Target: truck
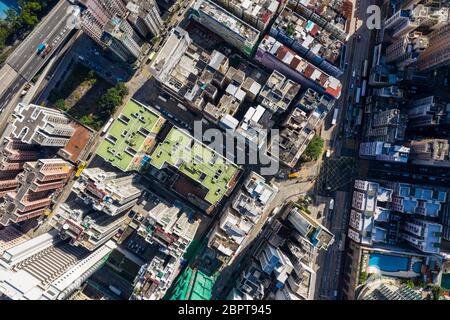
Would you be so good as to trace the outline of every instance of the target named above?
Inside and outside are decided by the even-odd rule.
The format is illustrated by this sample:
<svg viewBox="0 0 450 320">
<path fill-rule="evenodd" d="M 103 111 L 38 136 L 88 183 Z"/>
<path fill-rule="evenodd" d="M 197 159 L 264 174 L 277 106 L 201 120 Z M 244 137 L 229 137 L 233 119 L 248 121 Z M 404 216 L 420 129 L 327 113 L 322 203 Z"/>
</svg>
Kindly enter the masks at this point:
<svg viewBox="0 0 450 320">
<path fill-rule="evenodd" d="M 103 128 L 101 132 L 101 135 L 104 135 L 108 130 L 112 124 L 114 120 L 114 118 L 110 118 Z"/>
<path fill-rule="evenodd" d="M 122 292 L 122 291 L 115 287 L 116 286 L 111 285 L 107 288 L 109 288 L 109 290 L 118 296 L 120 296 Z"/>
<path fill-rule="evenodd" d="M 367 85 L 367 80 L 363 80 L 361 94 L 362 97 L 365 97 L 366 93 Z"/>
<path fill-rule="evenodd" d="M 44 57 L 48 55 L 52 49 L 54 47 L 51 45 L 46 45 L 46 46 L 42 54 L 42 57 Z"/>
<path fill-rule="evenodd" d="M 356 104 L 360 103 L 361 92 L 361 88 L 359 86 L 357 89 L 356 87 L 356 91 L 355 102 Z"/>
<path fill-rule="evenodd" d="M 367 77 L 368 73 L 368 61 L 366 58 L 363 63 L 363 68 L 362 77 L 365 78 Z"/>
<path fill-rule="evenodd" d="M 47 45 L 46 43 L 40 43 L 37 48 L 37 51 L 36 51 L 38 55 L 40 54 L 46 49 Z"/>
<path fill-rule="evenodd" d="M 334 125 L 336 124 L 339 111 L 338 107 L 337 109 L 336 107 L 333 114 L 333 116 L 331 124 Z"/>
</svg>

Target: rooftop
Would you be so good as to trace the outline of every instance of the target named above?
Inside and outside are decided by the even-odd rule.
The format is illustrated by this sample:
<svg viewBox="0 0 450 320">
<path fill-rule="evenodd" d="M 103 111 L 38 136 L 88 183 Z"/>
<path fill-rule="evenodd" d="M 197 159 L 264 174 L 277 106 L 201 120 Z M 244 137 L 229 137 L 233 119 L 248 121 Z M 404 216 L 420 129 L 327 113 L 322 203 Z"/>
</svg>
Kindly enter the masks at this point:
<svg viewBox="0 0 450 320">
<path fill-rule="evenodd" d="M 260 35 L 259 31 L 254 28 L 238 18 L 221 7 L 214 3 L 208 0 L 199 0 L 194 4 L 193 8 L 203 12 L 207 15 L 216 20 L 221 24 L 222 24 L 235 33 L 242 37 L 247 41 L 251 43 L 256 42 Z"/>
<path fill-rule="evenodd" d="M 276 70 L 274 70 L 259 94 L 258 101 L 260 101 L 261 105 L 265 107 L 272 112 L 282 112 L 286 110 L 299 91 L 300 89 L 300 85 L 293 81 L 287 78 Z"/>
<path fill-rule="evenodd" d="M 155 143 L 155 137 L 166 120 L 156 112 L 134 100 L 130 100 L 125 107 L 120 115 L 113 123 L 97 151 L 98 155 L 116 167 L 123 171 L 138 170 L 147 150 Z"/>
<path fill-rule="evenodd" d="M 164 141 L 160 143 L 151 155 L 151 164 L 155 167 L 159 169 L 163 168 L 166 164 L 176 168 L 185 175 L 204 186 L 208 189 L 205 200 L 214 205 L 221 200 L 224 195 L 226 194 L 238 171 L 238 167 L 233 163 L 223 157 L 191 136 L 186 132 L 174 126 L 167 135 Z"/>
<path fill-rule="evenodd" d="M 324 92 L 337 99 L 341 96 L 342 85 L 340 81 L 334 77 L 327 74 L 323 71 L 307 61 L 291 49 L 277 41 L 276 39 L 268 35 L 266 35 L 259 46 L 259 50 L 261 50 L 269 53 L 286 65 L 300 74 L 307 79 L 322 87 Z"/>
<path fill-rule="evenodd" d="M 274 35 L 280 32 L 292 39 L 299 45 L 291 47 L 294 49 L 299 48 L 298 54 L 307 53 L 322 57 L 334 64 L 339 64 L 340 53 L 343 45 L 343 43 L 337 39 L 325 28 L 320 26 L 316 23 L 294 12 L 288 8 L 285 8 L 276 19 L 272 27 L 274 30 L 270 31 Z"/>
</svg>

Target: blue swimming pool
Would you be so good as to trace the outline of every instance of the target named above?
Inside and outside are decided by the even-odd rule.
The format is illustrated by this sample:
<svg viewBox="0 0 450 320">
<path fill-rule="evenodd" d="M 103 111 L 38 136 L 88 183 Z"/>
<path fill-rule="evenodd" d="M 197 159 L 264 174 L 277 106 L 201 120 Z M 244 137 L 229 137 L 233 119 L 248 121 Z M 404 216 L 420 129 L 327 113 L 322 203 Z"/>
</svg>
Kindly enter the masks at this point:
<svg viewBox="0 0 450 320">
<path fill-rule="evenodd" d="M 390 272 L 409 271 L 409 258 L 384 254 L 374 253 L 370 254 L 369 261 L 369 266 L 376 267 L 380 269 L 381 271 Z"/>
</svg>

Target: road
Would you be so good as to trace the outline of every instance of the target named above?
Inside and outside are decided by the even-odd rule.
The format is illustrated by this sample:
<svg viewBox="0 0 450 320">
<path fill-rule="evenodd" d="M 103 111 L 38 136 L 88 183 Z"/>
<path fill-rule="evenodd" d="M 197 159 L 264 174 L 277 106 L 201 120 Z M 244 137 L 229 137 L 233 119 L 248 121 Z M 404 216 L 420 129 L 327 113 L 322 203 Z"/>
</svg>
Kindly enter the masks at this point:
<svg viewBox="0 0 450 320">
<path fill-rule="evenodd" d="M 32 79 L 47 62 L 72 33 L 66 27 L 66 22 L 67 10 L 71 4 L 66 0 L 61 0 L 15 50 L 9 57 L 0 72 L 0 109 L 1 113 L 0 126 L 0 132 L 4 131 L 10 117 L 19 101 L 20 94 L 24 85 Z M 54 47 L 44 58 L 36 55 L 36 49 L 39 44 L 44 42 Z"/>
<path fill-rule="evenodd" d="M 349 99 L 353 96 L 358 81 L 362 81 L 361 77 L 364 60 L 368 58 L 372 43 L 371 33 L 367 28 L 364 22 L 366 18 L 366 11 L 368 6 L 375 2 L 374 0 L 354 0 L 354 18 L 350 29 L 346 60 L 347 68 L 342 78 L 343 90 L 344 93 L 336 105 L 340 109 L 338 120 L 338 129 L 345 131 L 350 128 L 349 109 Z M 337 299 L 340 295 L 340 289 L 342 277 L 343 253 L 340 240 L 345 241 L 345 233 L 347 222 L 349 193 L 341 192 L 336 192 L 335 207 L 331 219 L 327 219 L 324 224 L 329 230 L 335 234 L 335 242 L 326 252 L 320 253 L 317 259 L 317 265 L 321 267 L 317 272 L 315 299 Z M 330 139 L 330 146 L 334 147 L 333 157 L 338 157 L 342 155 L 346 152 L 348 141 L 341 139 L 336 129 L 334 135 Z M 351 155 L 356 158 L 358 157 L 356 150 L 350 150 Z M 355 77 L 352 76 L 354 71 Z"/>
<path fill-rule="evenodd" d="M 49 54 L 44 57 L 36 55 L 36 49 L 40 43 L 46 43 L 53 47 L 52 51 L 55 51 L 67 38 L 71 30 L 67 29 L 66 22 L 68 14 L 67 11 L 71 4 L 66 0 L 60 0 L 52 10 L 13 52 L 5 62 L 26 80 L 29 82 L 48 60 L 51 55 Z"/>
</svg>

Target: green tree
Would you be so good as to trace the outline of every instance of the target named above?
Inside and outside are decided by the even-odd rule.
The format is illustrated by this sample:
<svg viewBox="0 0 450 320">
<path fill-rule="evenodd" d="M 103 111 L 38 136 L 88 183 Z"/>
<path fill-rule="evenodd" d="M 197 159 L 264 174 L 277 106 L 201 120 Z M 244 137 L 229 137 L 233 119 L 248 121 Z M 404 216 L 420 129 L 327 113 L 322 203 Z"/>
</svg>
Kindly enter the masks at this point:
<svg viewBox="0 0 450 320">
<path fill-rule="evenodd" d="M 322 152 L 324 144 L 323 140 L 320 136 L 316 135 L 315 135 L 307 147 L 304 153 L 303 154 L 303 159 L 306 161 L 313 161 L 317 160 L 320 156 Z"/>
<path fill-rule="evenodd" d="M 119 106 L 122 102 L 123 98 L 128 94 L 128 89 L 124 83 L 118 83 L 115 87 L 108 89 L 106 93 L 100 97 L 99 101 L 98 101 L 100 109 L 100 114 L 102 118 L 106 118 L 110 116 L 114 112 L 115 108 Z"/>
<path fill-rule="evenodd" d="M 65 101 L 64 99 L 60 99 L 56 101 L 54 105 L 55 105 L 55 107 L 63 111 L 68 111 L 68 107 L 66 106 Z"/>
<path fill-rule="evenodd" d="M 21 19 L 24 24 L 30 27 L 34 27 L 38 22 L 38 17 L 30 11 L 26 9 L 24 9 L 21 13 Z"/>
</svg>

